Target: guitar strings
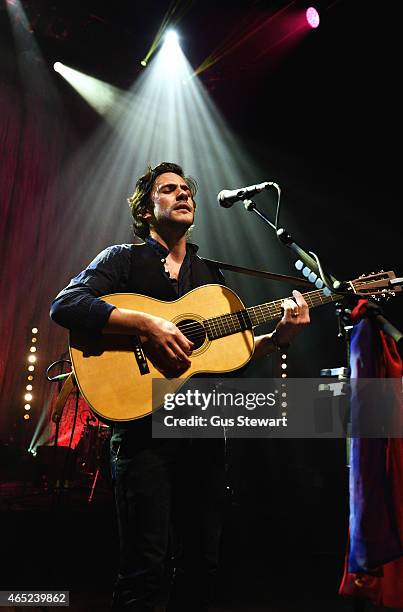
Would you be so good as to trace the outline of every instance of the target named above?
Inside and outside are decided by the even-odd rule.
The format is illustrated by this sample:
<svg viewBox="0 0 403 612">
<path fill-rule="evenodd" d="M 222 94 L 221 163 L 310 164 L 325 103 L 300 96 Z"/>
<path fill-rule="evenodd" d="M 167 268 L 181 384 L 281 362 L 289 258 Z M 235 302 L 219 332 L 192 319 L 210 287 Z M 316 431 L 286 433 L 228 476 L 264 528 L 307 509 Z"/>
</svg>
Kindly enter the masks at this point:
<svg viewBox="0 0 403 612">
<path fill-rule="evenodd" d="M 226 331 L 236 333 L 244 331 L 246 329 L 231 329 L 228 325 L 235 326 L 239 321 L 239 316 L 252 315 L 257 321 L 257 325 L 274 320 L 281 317 L 282 304 L 285 298 L 278 300 L 238 311 L 225 313 L 205 320 L 201 322 L 197 321 L 182 325 L 178 324 L 179 329 L 190 339 L 196 340 L 205 336 L 209 331 L 218 332 Z M 326 297 L 321 289 L 310 292 L 306 292 L 303 296 L 311 308 L 340 299 L 340 295 L 333 293 L 327 296 Z M 364 280 L 359 279 L 352 281 L 356 289 L 360 289 L 361 285 L 367 282 Z M 271 317 L 268 321 L 267 314 Z M 207 325 L 210 326 L 210 330 L 207 329 Z"/>
<path fill-rule="evenodd" d="M 232 318 L 247 314 L 250 312 L 259 319 L 259 315 L 263 318 L 262 322 L 266 321 L 266 317 L 264 312 L 256 312 L 258 308 L 261 311 L 266 310 L 270 316 L 274 319 L 281 315 L 281 305 L 284 300 L 278 300 L 275 302 L 269 303 L 247 308 L 241 311 L 230 312 L 207 319 L 202 322 L 193 322 L 182 325 L 178 324 L 180 328 L 185 330 L 190 333 L 193 331 L 199 330 L 200 326 L 205 329 L 205 324 L 216 325 L 220 326 L 233 323 L 227 319 Z M 306 297 L 310 298 L 310 305 L 313 306 L 319 305 L 339 298 L 333 294 L 330 296 L 315 296 L 316 300 L 315 301 L 311 295 L 305 294 Z M 274 305 L 278 303 L 278 307 Z"/>
<path fill-rule="evenodd" d="M 222 331 L 221 326 L 226 331 L 238 333 L 244 329 L 231 329 L 228 325 L 234 326 L 238 321 L 239 315 L 249 314 L 248 310 L 256 312 L 251 312 L 257 319 L 257 324 L 268 322 L 264 312 L 260 313 L 256 311 L 258 309 L 262 311 L 265 309 L 273 319 L 278 318 L 281 314 L 281 306 L 283 299 L 278 301 L 244 309 L 245 310 L 226 313 L 213 317 L 202 322 L 193 322 L 182 325 L 178 324 L 179 328 L 187 335 L 193 334 L 194 339 L 203 337 L 208 331 L 205 324 L 210 324 L 211 331 Z M 315 295 L 315 301 L 311 295 L 305 294 L 306 297 L 310 298 L 310 306 L 316 306 L 339 298 L 333 294 L 330 296 Z M 263 318 L 259 322 L 259 314 Z M 273 305 L 278 304 L 278 308 Z M 233 321 L 234 317 L 236 317 L 236 321 Z M 311 292 L 315 294 L 316 292 Z M 275 310 L 275 312 L 270 311 Z"/>
</svg>

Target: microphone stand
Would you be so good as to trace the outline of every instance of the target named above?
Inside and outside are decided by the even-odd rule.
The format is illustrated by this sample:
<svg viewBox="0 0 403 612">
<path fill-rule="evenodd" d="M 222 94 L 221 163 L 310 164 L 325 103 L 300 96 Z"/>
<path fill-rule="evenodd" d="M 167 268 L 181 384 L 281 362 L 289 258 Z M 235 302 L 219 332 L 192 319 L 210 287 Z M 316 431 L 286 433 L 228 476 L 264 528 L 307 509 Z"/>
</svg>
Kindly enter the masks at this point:
<svg viewBox="0 0 403 612">
<path fill-rule="evenodd" d="M 324 285 L 329 291 L 342 294 L 346 293 L 347 287 L 345 283 L 339 281 L 329 273 L 325 273 L 318 259 L 311 256 L 311 254 L 305 250 L 295 240 L 284 228 L 277 229 L 276 227 L 261 210 L 258 209 L 254 201 L 247 199 L 243 201 L 246 210 L 254 213 L 262 220 L 273 229 L 279 241 L 284 245 L 291 249 L 298 257 L 299 261 L 296 262 L 297 269 L 301 269 L 305 265 L 302 273 L 307 276 L 311 282 L 315 283 L 318 289 Z M 324 284 L 317 283 L 316 279 L 320 279 Z"/>
<path fill-rule="evenodd" d="M 299 259 L 296 263 L 297 269 L 301 269 L 304 263 L 305 267 L 301 272 L 313 283 L 320 289 L 324 285 L 330 291 L 338 294 L 352 296 L 348 289 L 348 284 L 343 281 L 339 281 L 328 272 L 325 273 L 317 256 L 312 257 L 313 253 L 305 251 L 284 228 L 277 229 L 276 227 L 264 213 L 258 209 L 255 202 L 246 198 L 243 202 L 246 210 L 254 213 L 268 225 L 272 228 L 280 242 L 289 248 L 297 255 Z M 403 337 L 403 333 L 384 317 L 379 306 L 370 302 L 368 305 L 367 313 L 375 322 L 380 329 L 393 338 L 397 345 L 400 343 Z M 342 326 L 342 310 L 340 310 L 340 304 L 336 304 L 338 311 L 336 313 L 339 318 L 339 336 L 349 341 L 349 333 L 346 333 L 345 320 Z M 389 281 L 390 288 L 403 286 L 403 277 L 401 278 L 394 278 Z M 318 284 L 319 279 L 322 281 L 323 285 Z M 347 348 L 348 364 L 349 362 L 349 353 Z"/>
</svg>

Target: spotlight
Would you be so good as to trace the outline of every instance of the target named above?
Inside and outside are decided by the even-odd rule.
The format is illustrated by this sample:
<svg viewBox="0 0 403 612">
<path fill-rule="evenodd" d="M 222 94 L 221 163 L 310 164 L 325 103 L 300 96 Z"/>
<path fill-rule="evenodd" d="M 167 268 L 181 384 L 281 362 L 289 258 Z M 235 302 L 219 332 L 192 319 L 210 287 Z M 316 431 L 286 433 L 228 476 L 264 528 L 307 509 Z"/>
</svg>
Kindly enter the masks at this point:
<svg viewBox="0 0 403 612">
<path fill-rule="evenodd" d="M 30 393 L 26 393 L 24 396 L 24 398 L 26 402 L 30 402 L 33 398 L 32 394 Z"/>
<path fill-rule="evenodd" d="M 33 334 L 37 334 L 38 332 L 38 328 L 34 327 L 34 329 L 33 327 L 31 331 Z"/>
<path fill-rule="evenodd" d="M 28 403 L 24 405 L 24 409 L 27 411 L 29 411 L 31 409 L 31 405 Z"/>
<path fill-rule="evenodd" d="M 27 413 L 25 413 L 23 418 L 25 419 L 23 420 L 28 420 L 30 419 L 30 415 Z"/>
<path fill-rule="evenodd" d="M 53 67 L 55 71 L 60 73 L 61 71 L 62 66 L 63 66 L 61 62 L 55 62 L 53 66 Z M 36 333 L 36 331 L 34 331 L 35 327 L 32 331 L 34 333 Z"/>
<path fill-rule="evenodd" d="M 30 363 L 34 363 L 36 360 L 36 356 L 34 355 L 29 355 L 28 360 Z"/>
<path fill-rule="evenodd" d="M 31 366 L 28 366 L 28 371 L 32 372 L 33 370 L 34 372 L 35 367 L 33 365 L 29 365 Z"/>
<path fill-rule="evenodd" d="M 177 44 L 178 42 L 178 36 L 177 32 L 173 30 L 168 30 L 165 36 L 165 43 L 173 44 Z"/>
<path fill-rule="evenodd" d="M 170 83 L 173 84 L 172 77 L 173 75 L 177 81 L 179 78 L 183 79 L 184 62 L 184 58 L 178 39 L 178 34 L 174 31 L 168 31 L 165 36 L 164 41 L 159 54 L 158 68 L 165 74 L 172 73 Z"/>
<path fill-rule="evenodd" d="M 143 59 L 143 60 L 140 61 L 141 66 L 146 67 L 147 65 L 147 61 Z"/>
<path fill-rule="evenodd" d="M 30 384 L 26 385 L 26 390 L 28 391 L 32 391 L 33 386 L 31 385 L 33 384 Z"/>
<path fill-rule="evenodd" d="M 308 23 L 311 28 L 316 28 L 319 26 L 320 20 L 319 15 L 317 11 L 314 7 L 309 7 L 306 11 L 306 19 Z"/>
</svg>

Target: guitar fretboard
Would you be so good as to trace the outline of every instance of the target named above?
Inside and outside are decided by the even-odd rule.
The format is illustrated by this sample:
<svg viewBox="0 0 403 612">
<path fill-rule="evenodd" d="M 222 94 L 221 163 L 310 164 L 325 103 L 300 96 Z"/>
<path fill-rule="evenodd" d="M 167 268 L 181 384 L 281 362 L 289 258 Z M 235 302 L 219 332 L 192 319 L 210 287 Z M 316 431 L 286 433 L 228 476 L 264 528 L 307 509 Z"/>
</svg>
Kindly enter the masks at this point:
<svg viewBox="0 0 403 612">
<path fill-rule="evenodd" d="M 232 313 L 230 313 L 205 320 L 203 324 L 210 340 L 216 339 L 255 327 L 282 317 L 282 306 L 284 298 L 278 300 L 251 307 Z M 315 290 L 315 291 L 304 293 L 304 297 L 309 307 L 312 308 L 341 299 L 340 295 L 333 293 L 329 295 L 325 295 L 322 290 Z"/>
</svg>

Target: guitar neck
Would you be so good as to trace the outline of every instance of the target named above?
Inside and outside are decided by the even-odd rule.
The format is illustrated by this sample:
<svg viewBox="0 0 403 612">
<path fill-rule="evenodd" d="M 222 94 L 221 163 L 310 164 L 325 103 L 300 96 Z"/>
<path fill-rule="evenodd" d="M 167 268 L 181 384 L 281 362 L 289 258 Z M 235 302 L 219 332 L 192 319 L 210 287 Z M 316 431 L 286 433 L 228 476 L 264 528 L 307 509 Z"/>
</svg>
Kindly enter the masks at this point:
<svg viewBox="0 0 403 612">
<path fill-rule="evenodd" d="M 285 298 L 262 304 L 257 306 L 251 307 L 245 309 L 250 319 L 252 328 L 253 327 L 278 319 L 282 318 L 283 311 L 281 306 Z M 329 295 L 325 295 L 322 289 L 304 293 L 303 295 L 310 309 L 318 306 L 336 301 L 342 297 L 338 294 L 332 293 Z"/>
<path fill-rule="evenodd" d="M 211 318 L 204 321 L 204 326 L 210 340 L 216 339 L 255 327 L 281 318 L 283 298 L 278 300 L 251 307 L 235 312 Z M 322 289 L 303 294 L 308 306 L 312 308 L 338 300 L 341 296 L 333 293 L 329 295 L 325 295 Z"/>
</svg>

